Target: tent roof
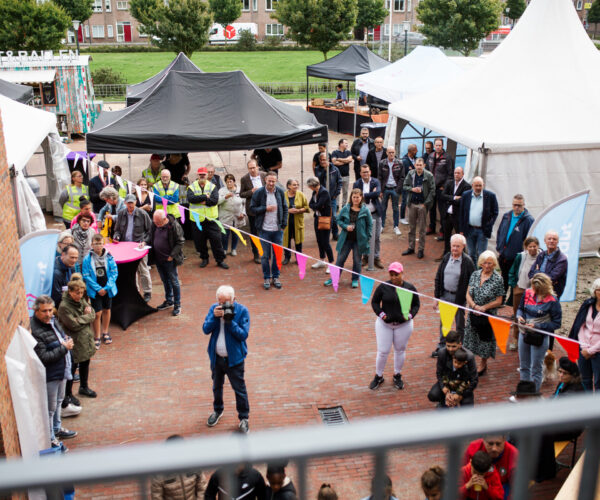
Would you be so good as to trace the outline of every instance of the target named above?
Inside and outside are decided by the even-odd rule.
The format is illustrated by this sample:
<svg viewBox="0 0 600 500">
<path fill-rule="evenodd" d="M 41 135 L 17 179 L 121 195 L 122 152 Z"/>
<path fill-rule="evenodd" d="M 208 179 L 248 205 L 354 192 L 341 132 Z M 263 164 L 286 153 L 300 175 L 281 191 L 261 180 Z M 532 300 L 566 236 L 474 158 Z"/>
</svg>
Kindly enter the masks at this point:
<svg viewBox="0 0 600 500">
<path fill-rule="evenodd" d="M 0 109 L 2 118 L 8 165 L 14 165 L 17 170 L 21 170 L 26 164 L 49 133 L 56 132 L 56 117 L 53 113 L 34 108 L 34 107 L 19 103 L 7 97 L 0 95 Z"/>
<path fill-rule="evenodd" d="M 202 70 L 197 67 L 185 54 L 180 52 L 169 64 L 169 65 L 155 75 L 142 82 L 136 84 L 128 85 L 126 93 L 126 101 L 127 107 L 131 105 L 147 96 L 158 83 L 171 71 L 182 71 L 202 73 Z"/>
<path fill-rule="evenodd" d="M 306 67 L 307 76 L 319 77 L 329 79 L 349 81 L 354 81 L 357 75 L 370 72 L 390 64 L 389 62 L 375 54 L 366 47 L 362 45 L 350 45 L 347 49 L 328 60 L 315 64 Z"/>
<path fill-rule="evenodd" d="M 473 150 L 483 146 L 493 152 L 506 152 L 595 148 L 600 147 L 600 77 L 600 54 L 585 31 L 570 0 L 533 0 L 509 36 L 477 67 L 446 85 L 406 100 L 398 101 L 390 106 L 390 113 L 425 126 L 454 139 Z"/>
<path fill-rule="evenodd" d="M 264 147 L 276 147 L 327 142 L 327 127 L 318 123 L 314 116 L 301 107 L 281 102 L 267 95 L 257 87 L 240 71 L 220 73 L 197 73 L 170 71 L 146 98 L 131 107 L 115 112 L 104 112 L 86 137 L 88 151 L 108 153 L 159 153 L 242 150 Z"/>
<path fill-rule="evenodd" d="M 2 79 L 3 74 L 4 73 L 0 72 L 0 95 L 2 95 L 10 98 L 21 103 L 26 103 L 33 99 L 33 88 L 29 86 L 25 85 L 21 85 L 9 82 Z"/>
<path fill-rule="evenodd" d="M 425 46 L 418 46 L 407 56 L 393 63 L 366 74 L 358 75 L 356 79 L 357 89 L 368 94 L 389 102 L 394 102 L 422 92 L 448 81 L 463 73 L 463 69 L 453 62 L 438 48 Z M 432 78 L 432 74 L 444 75 L 443 79 Z"/>
</svg>

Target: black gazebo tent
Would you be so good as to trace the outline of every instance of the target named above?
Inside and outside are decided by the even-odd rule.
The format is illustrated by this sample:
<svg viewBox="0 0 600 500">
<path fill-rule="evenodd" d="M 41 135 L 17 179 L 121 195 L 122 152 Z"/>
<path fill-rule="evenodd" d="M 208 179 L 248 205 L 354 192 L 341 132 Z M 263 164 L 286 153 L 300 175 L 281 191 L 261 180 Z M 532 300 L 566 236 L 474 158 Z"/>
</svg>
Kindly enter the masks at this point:
<svg viewBox="0 0 600 500">
<path fill-rule="evenodd" d="M 101 153 L 166 153 L 210 151 L 226 151 L 270 147 L 278 147 L 327 142 L 327 126 L 319 124 L 315 117 L 300 107 L 278 101 L 260 90 L 240 71 L 220 73 L 197 73 L 170 71 L 155 87 L 148 96 L 131 107 L 115 112 L 104 112 L 96 122 L 93 130 L 86 135 L 87 151 Z"/>
<path fill-rule="evenodd" d="M 26 104 L 33 99 L 34 95 L 33 92 L 33 88 L 27 85 L 21 85 L 6 81 L 1 79 L 1 72 L 0 75 L 0 94 L 21 103 Z"/>
<path fill-rule="evenodd" d="M 130 106 L 135 103 L 146 97 L 163 78 L 171 71 L 181 71 L 202 73 L 202 70 L 197 67 L 185 54 L 179 53 L 177 57 L 166 67 L 161 71 L 155 75 L 144 81 L 136 84 L 128 85 L 126 95 L 126 106 Z"/>
</svg>

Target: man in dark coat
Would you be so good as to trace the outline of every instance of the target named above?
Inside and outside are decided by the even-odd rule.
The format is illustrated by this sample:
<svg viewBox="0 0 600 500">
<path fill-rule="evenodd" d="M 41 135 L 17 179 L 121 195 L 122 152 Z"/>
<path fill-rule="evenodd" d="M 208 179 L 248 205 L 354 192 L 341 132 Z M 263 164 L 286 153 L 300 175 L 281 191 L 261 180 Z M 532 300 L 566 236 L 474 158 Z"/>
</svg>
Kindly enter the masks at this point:
<svg viewBox="0 0 600 500">
<path fill-rule="evenodd" d="M 545 234 L 544 241 L 546 245 L 546 250 L 540 253 L 529 272 L 529 278 L 533 278 L 533 276 L 539 272 L 547 274 L 551 279 L 556 296 L 560 299 L 566 285 L 566 281 L 568 269 L 568 259 L 566 254 L 562 253 L 559 247 L 559 234 L 555 231 L 549 231 Z"/>
<path fill-rule="evenodd" d="M 374 149 L 374 141 L 369 136 L 369 128 L 362 128 L 359 137 L 355 139 L 351 147 L 351 151 L 354 162 L 354 169 L 356 180 L 360 179 L 360 169 L 362 165 L 366 163 L 367 156 L 370 150 Z"/>
<path fill-rule="evenodd" d="M 251 199 L 254 192 L 265 185 L 265 173 L 260 171 L 256 160 L 251 160 L 247 162 L 248 173 L 240 179 L 240 197 L 246 200 L 246 205 L 245 206 L 248 217 L 250 229 L 250 233 L 257 236 L 256 217 L 252 212 L 250 207 L 251 203 Z M 253 254 L 254 262 L 260 265 L 261 261 L 257 249 L 253 242 L 251 244 Z"/>
<path fill-rule="evenodd" d="M 444 251 L 441 257 L 436 261 L 441 261 L 444 255 L 450 251 L 450 240 L 453 232 L 459 233 L 460 200 L 463 193 L 471 189 L 471 185 L 464 179 L 464 171 L 462 167 L 456 167 L 454 170 L 453 179 L 447 181 L 443 192 L 442 197 L 445 203 L 445 214 L 443 231 L 444 233 Z"/>
<path fill-rule="evenodd" d="M 435 198 L 434 203 L 430 211 L 430 224 L 427 234 L 433 234 L 436 230 L 436 207 L 440 214 L 440 234 L 438 238 L 442 238 L 443 227 L 445 216 L 445 202 L 442 195 L 445 185 L 448 180 L 452 179 L 454 167 L 454 159 L 447 154 L 443 147 L 443 141 L 440 137 L 434 140 L 434 152 L 428 156 L 426 164 L 426 168 L 433 174 L 436 188 L 435 191 Z"/>
<path fill-rule="evenodd" d="M 70 280 L 72 274 L 75 270 L 79 256 L 79 250 L 73 244 L 65 246 L 62 250 L 61 255 L 56 257 L 53 274 L 53 278 L 51 296 L 57 309 L 60 304 L 63 293 L 66 289 L 67 285 Z"/>
</svg>

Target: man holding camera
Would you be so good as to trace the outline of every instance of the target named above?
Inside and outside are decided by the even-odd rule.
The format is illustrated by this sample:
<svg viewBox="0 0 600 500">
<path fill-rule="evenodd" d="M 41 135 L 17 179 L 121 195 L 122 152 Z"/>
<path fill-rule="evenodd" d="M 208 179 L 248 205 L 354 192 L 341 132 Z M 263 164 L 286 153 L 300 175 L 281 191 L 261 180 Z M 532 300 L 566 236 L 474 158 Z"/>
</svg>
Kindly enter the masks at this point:
<svg viewBox="0 0 600 500">
<path fill-rule="evenodd" d="M 231 286 L 223 285 L 218 288 L 216 293 L 217 303 L 212 305 L 205 319 L 203 326 L 203 332 L 207 335 L 211 335 L 207 349 L 211 365 L 213 385 L 213 412 L 207 420 L 207 426 L 212 427 L 218 423 L 224 411 L 223 394 L 223 386 L 226 374 L 235 393 L 239 424 L 239 431 L 246 434 L 249 430 L 248 420 L 249 414 L 249 404 L 244 375 L 244 361 L 247 354 L 246 340 L 249 332 L 250 322 L 248 309 L 235 301 L 235 292 Z"/>
</svg>

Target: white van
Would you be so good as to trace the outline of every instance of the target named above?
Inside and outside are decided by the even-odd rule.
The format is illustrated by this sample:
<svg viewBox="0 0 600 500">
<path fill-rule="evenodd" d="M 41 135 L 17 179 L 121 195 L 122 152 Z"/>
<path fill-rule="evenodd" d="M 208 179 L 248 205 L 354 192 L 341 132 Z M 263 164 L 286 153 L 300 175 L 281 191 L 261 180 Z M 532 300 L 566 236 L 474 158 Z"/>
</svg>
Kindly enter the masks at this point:
<svg viewBox="0 0 600 500">
<path fill-rule="evenodd" d="M 209 34 L 209 44 L 223 44 L 226 42 L 231 42 L 239 40 L 240 32 L 243 30 L 249 30 L 256 38 L 258 34 L 258 28 L 256 23 L 233 23 L 227 26 L 225 30 L 224 30 L 222 25 L 214 23 L 211 28 Z"/>
</svg>

